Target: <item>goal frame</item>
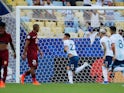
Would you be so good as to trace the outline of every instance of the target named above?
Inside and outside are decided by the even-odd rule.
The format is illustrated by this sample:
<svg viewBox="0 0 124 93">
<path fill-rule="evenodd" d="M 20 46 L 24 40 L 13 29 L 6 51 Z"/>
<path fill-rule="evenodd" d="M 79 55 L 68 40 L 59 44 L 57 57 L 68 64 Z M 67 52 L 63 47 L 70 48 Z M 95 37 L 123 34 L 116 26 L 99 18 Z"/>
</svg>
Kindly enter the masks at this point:
<svg viewBox="0 0 124 93">
<path fill-rule="evenodd" d="M 91 6 L 93 7 L 89 6 L 68 6 L 70 7 L 66 6 L 49 6 L 51 7 L 47 6 L 16 6 L 16 55 L 17 53 L 16 62 L 16 83 L 19 83 L 20 81 L 19 76 L 20 78 L 20 17 L 21 9 L 26 9 L 30 10 L 35 9 L 47 9 L 52 10 L 56 9 L 61 10 L 67 9 L 72 10 L 80 10 L 78 9 L 87 10 L 93 10 L 91 9 L 95 10 L 99 9 L 100 10 L 124 10 L 124 7 L 118 6 L 114 7 L 116 6 L 102 6 L 104 7 L 100 6 Z"/>
</svg>

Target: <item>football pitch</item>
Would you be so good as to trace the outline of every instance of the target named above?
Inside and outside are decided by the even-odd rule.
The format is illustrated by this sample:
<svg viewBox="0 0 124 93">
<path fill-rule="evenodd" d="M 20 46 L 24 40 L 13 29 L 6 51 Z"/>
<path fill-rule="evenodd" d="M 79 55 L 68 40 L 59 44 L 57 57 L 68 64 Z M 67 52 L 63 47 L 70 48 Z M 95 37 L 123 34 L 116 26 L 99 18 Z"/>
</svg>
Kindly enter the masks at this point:
<svg viewBox="0 0 124 93">
<path fill-rule="evenodd" d="M 35 86 L 31 84 L 24 84 L 26 85 L 16 84 L 8 83 L 5 88 L 1 88 L 0 91 L 0 93 L 124 93 L 124 86 L 121 86 L 124 84 L 118 83 L 113 83 L 105 85 L 104 84 L 88 83 L 76 83 L 72 85 L 68 84 L 60 83 L 50 83 L 42 84 L 39 86 Z"/>
</svg>

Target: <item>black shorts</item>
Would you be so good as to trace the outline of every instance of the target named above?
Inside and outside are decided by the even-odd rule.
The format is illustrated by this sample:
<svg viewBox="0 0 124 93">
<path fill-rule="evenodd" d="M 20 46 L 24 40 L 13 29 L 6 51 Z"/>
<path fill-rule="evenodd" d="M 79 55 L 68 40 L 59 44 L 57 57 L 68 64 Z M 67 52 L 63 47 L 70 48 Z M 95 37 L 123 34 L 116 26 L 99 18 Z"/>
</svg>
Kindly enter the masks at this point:
<svg viewBox="0 0 124 93">
<path fill-rule="evenodd" d="M 78 67 L 79 57 L 78 56 L 74 56 L 72 57 L 71 57 L 69 62 L 67 66 L 69 66 L 72 71 L 76 71 L 74 70 Z"/>
<path fill-rule="evenodd" d="M 120 67 L 124 67 L 124 60 L 120 61 L 116 59 L 114 62 L 112 67 L 114 68 L 119 66 Z"/>
<path fill-rule="evenodd" d="M 112 57 L 110 56 L 106 56 L 105 60 L 104 61 L 105 66 L 108 68 L 112 65 Z"/>
</svg>

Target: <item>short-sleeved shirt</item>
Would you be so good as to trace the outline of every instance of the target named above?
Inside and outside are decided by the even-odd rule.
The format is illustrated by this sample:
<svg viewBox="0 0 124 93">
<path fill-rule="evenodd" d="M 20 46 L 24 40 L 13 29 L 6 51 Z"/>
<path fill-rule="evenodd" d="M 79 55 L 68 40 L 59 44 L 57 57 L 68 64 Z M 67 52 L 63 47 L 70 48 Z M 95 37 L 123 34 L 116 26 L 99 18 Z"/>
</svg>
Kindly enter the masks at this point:
<svg viewBox="0 0 124 93">
<path fill-rule="evenodd" d="M 7 44 L 11 42 L 12 42 L 12 40 L 11 35 L 5 32 L 3 35 L 0 35 L 0 44 Z"/>
<path fill-rule="evenodd" d="M 124 41 L 122 36 L 118 34 L 114 34 L 110 37 L 112 44 L 115 44 L 115 55 L 116 59 L 120 61 L 124 60 Z"/>
<path fill-rule="evenodd" d="M 32 49 L 37 51 L 38 49 L 37 45 L 38 45 L 37 33 L 33 31 L 29 33 L 26 40 L 29 40 L 30 42 L 28 46 L 29 51 L 31 49 Z"/>
<path fill-rule="evenodd" d="M 106 56 L 111 56 L 112 58 L 113 54 L 111 47 L 111 41 L 109 37 L 105 36 L 104 36 L 100 39 L 100 43 L 103 50 L 104 48 L 102 44 L 103 43 L 105 43 L 106 49 Z"/>
<path fill-rule="evenodd" d="M 76 48 L 75 44 L 73 40 L 64 40 L 64 46 L 67 46 L 68 47 L 67 54 L 72 54 L 74 56 L 78 56 L 77 51 L 76 53 Z"/>
</svg>

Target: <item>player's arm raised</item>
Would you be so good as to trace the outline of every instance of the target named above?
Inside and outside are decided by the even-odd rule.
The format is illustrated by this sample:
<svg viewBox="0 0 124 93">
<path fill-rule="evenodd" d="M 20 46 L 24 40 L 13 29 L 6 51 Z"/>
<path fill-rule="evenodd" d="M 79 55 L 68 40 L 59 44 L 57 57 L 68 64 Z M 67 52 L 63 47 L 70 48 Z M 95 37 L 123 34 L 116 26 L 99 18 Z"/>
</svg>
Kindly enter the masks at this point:
<svg viewBox="0 0 124 93">
<path fill-rule="evenodd" d="M 30 42 L 29 40 L 26 40 L 24 48 L 24 53 L 23 51 L 22 59 L 25 60 L 27 55 L 28 46 Z"/>
<path fill-rule="evenodd" d="M 104 48 L 104 53 L 103 60 L 105 60 L 106 56 L 106 47 L 104 42 L 102 42 L 103 50 Z"/>
<path fill-rule="evenodd" d="M 10 42 L 11 49 L 13 50 L 14 58 L 16 58 L 16 54 L 14 46 L 12 42 Z"/>
</svg>

